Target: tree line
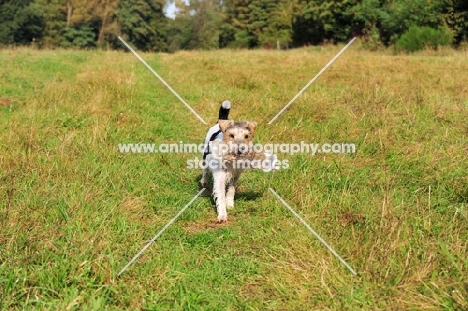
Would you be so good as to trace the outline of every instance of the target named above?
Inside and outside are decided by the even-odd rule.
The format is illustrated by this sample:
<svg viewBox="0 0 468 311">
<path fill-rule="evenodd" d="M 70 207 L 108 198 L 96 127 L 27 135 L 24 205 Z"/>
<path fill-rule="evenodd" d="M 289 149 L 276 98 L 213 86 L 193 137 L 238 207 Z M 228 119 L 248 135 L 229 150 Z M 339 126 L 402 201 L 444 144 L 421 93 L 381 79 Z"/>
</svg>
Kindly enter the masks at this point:
<svg viewBox="0 0 468 311">
<path fill-rule="evenodd" d="M 252 48 L 275 48 L 279 44 L 283 47 L 296 47 L 326 43 L 346 42 L 353 36 L 361 37 L 369 48 L 394 45 L 402 38 L 413 33 L 422 36 L 426 33 L 436 37 L 444 36 L 449 39 L 440 40 L 456 46 L 468 40 L 468 0 L 189 0 L 169 0 L 177 6 L 177 14 L 174 20 L 164 15 L 165 0 L 0 0 L 0 45 L 35 45 L 40 48 L 90 48 L 119 49 L 123 47 L 117 37 L 121 36 L 140 50 L 170 52 L 185 49 Z M 414 26 L 428 31 L 415 31 Z M 415 41 L 410 37 L 405 41 Z"/>
</svg>

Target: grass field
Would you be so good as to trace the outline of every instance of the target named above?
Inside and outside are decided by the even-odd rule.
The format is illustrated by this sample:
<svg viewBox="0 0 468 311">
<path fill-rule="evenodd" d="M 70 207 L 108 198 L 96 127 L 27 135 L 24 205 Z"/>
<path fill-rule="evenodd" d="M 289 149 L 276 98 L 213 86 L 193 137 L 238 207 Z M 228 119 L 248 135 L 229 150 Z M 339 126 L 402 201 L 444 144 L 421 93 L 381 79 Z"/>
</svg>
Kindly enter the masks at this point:
<svg viewBox="0 0 468 311">
<path fill-rule="evenodd" d="M 310 48 L 287 51 L 237 51 L 181 52 L 174 54 L 140 54 L 210 125 L 204 125 L 131 54 L 121 52 L 0 50 L 0 309 L 97 310 L 105 309 L 184 310 L 309 310 L 313 309 L 468 310 L 468 52 L 448 50 L 407 55 L 362 51 L 357 44 L 344 53 L 296 102 L 271 125 L 266 124 L 338 51 L 339 47 Z M 356 143 L 356 154 L 278 155 L 289 160 L 290 168 L 272 173 L 251 170 L 242 176 L 234 207 L 226 224 L 218 224 L 209 191 L 197 200 L 119 279 L 116 274 L 199 190 L 200 171 L 186 169 L 186 161 L 199 154 L 121 154 L 118 143 L 202 142 L 207 129 L 216 122 L 219 103 L 226 98 L 232 100 L 231 118 L 258 121 L 256 142 Z M 269 192 L 270 186 L 307 221 L 359 274 L 354 276 Z"/>
</svg>

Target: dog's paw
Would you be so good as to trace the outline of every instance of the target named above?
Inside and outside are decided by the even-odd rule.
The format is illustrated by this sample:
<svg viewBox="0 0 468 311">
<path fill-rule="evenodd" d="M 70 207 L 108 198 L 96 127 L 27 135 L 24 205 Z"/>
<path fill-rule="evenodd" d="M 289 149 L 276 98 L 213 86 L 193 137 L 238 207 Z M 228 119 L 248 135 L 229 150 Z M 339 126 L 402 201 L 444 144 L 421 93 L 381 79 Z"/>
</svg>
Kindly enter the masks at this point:
<svg viewBox="0 0 468 311">
<path fill-rule="evenodd" d="M 219 214 L 217 220 L 218 218 L 218 223 L 222 223 L 227 222 L 227 214 Z"/>
<path fill-rule="evenodd" d="M 206 179 L 202 179 L 201 178 L 200 183 L 202 187 L 206 187 L 207 184 L 207 180 Z"/>
</svg>

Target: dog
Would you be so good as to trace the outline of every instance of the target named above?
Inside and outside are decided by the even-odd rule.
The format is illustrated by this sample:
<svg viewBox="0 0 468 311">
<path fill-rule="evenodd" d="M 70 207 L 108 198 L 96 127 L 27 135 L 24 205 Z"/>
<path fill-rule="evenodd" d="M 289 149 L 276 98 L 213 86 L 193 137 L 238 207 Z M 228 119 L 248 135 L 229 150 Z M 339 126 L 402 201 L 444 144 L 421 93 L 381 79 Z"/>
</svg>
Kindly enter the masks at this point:
<svg viewBox="0 0 468 311">
<path fill-rule="evenodd" d="M 209 129 L 206 135 L 204 145 L 203 162 L 203 170 L 200 182 L 203 187 L 207 184 L 209 171 L 211 171 L 213 176 L 213 195 L 216 205 L 218 223 L 227 222 L 227 208 L 234 208 L 234 198 L 238 181 L 242 173 L 247 167 L 240 165 L 242 159 L 251 156 L 265 161 L 273 165 L 277 160 L 276 156 L 265 153 L 259 153 L 255 155 L 250 152 L 255 131 L 258 123 L 249 121 L 238 121 L 228 120 L 231 105 L 230 101 L 226 100 L 220 106 L 218 118 L 218 123 Z M 230 146 L 223 151 L 216 150 L 215 146 L 222 147 Z"/>
</svg>

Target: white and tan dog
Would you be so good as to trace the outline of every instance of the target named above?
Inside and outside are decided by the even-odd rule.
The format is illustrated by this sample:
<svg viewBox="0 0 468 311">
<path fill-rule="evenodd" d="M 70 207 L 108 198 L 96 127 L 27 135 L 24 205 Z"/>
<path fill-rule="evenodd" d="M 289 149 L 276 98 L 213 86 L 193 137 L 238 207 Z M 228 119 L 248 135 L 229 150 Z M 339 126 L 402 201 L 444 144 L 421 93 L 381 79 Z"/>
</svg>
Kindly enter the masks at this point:
<svg viewBox="0 0 468 311">
<path fill-rule="evenodd" d="M 207 183 L 208 179 L 208 171 L 211 171 L 213 176 L 213 196 L 216 203 L 218 218 L 218 222 L 227 222 L 227 208 L 232 208 L 234 205 L 234 199 L 237 183 L 241 174 L 245 170 L 246 166 L 238 165 L 247 159 L 257 158 L 269 163 L 270 169 L 263 169 L 267 171 L 274 169 L 277 160 L 276 156 L 264 153 L 254 155 L 251 151 L 252 141 L 257 126 L 257 122 L 245 121 L 238 121 L 228 120 L 231 104 L 229 101 L 225 100 L 222 104 L 219 111 L 219 119 L 217 124 L 210 128 L 206 136 L 204 148 L 203 161 L 204 164 L 202 178 L 200 182 L 204 187 Z M 219 147 L 226 147 L 230 147 L 223 150 Z"/>
</svg>

